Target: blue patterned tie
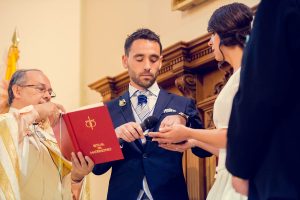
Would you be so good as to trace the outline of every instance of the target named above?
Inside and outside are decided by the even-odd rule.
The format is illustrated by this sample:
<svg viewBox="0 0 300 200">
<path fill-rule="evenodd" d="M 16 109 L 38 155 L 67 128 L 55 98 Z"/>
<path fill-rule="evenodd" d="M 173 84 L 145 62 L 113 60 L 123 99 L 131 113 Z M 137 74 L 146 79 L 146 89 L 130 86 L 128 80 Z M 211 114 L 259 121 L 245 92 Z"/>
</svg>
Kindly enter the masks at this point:
<svg viewBox="0 0 300 200">
<path fill-rule="evenodd" d="M 148 104 L 147 103 L 147 96 L 143 95 L 145 94 L 142 94 L 138 95 L 138 105 Z"/>
<path fill-rule="evenodd" d="M 136 108 L 136 112 L 142 123 L 144 120 L 144 119 L 148 117 L 150 113 L 149 105 L 148 104 L 147 97 L 146 95 L 150 92 L 146 91 L 138 91 L 138 97 L 137 95 L 138 100 L 138 104 Z"/>
</svg>

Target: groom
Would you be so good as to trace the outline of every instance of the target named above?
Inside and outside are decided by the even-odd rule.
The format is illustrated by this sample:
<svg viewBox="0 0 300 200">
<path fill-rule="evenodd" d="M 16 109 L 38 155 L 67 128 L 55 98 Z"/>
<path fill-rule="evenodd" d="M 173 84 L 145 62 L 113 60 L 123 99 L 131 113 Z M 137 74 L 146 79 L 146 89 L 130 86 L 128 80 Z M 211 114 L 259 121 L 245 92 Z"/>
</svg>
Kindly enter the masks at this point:
<svg viewBox="0 0 300 200">
<path fill-rule="evenodd" d="M 125 44 L 125 55 L 122 57 L 123 65 L 128 71 L 130 79 L 129 90 L 119 97 L 107 104 L 114 124 L 117 137 L 124 140 L 122 149 L 124 156 L 124 160 L 114 162 L 106 164 L 100 164 L 95 166 L 93 172 L 99 176 L 112 168 L 112 172 L 110 180 L 107 199 L 110 200 L 144 200 L 148 199 L 163 200 L 175 199 L 188 200 L 188 195 L 182 168 L 182 153 L 167 150 L 159 147 L 157 143 L 151 141 L 151 138 L 145 137 L 141 128 L 140 123 L 149 116 L 155 116 L 160 120 L 153 129 L 155 131 L 164 126 L 169 126 L 176 123 L 185 124 L 195 128 L 202 128 L 202 126 L 194 101 L 190 99 L 172 94 L 160 89 L 156 81 L 160 69 L 162 64 L 162 46 L 159 37 L 155 33 L 148 29 L 139 29 L 127 38 Z M 198 148 L 193 148 L 193 152 L 202 157 L 210 156 L 210 154 Z"/>
</svg>

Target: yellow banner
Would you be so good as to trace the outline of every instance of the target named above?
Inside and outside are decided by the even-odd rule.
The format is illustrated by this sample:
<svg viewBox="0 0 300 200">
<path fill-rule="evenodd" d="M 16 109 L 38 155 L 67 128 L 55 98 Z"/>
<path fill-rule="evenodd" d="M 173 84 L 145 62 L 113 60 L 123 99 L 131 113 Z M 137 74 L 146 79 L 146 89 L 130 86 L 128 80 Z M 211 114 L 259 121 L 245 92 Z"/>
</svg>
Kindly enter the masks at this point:
<svg viewBox="0 0 300 200">
<path fill-rule="evenodd" d="M 9 81 L 11 78 L 13 74 L 17 69 L 17 63 L 19 56 L 19 51 L 17 46 L 12 45 L 9 50 L 8 54 L 7 67 L 5 76 L 5 80 Z"/>
</svg>

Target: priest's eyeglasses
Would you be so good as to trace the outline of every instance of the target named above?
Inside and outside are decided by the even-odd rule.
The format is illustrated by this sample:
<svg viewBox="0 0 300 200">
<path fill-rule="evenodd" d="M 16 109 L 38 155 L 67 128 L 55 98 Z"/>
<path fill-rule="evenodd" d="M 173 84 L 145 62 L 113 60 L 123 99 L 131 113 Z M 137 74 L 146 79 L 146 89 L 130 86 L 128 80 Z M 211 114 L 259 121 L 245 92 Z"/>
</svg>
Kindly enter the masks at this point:
<svg viewBox="0 0 300 200">
<path fill-rule="evenodd" d="M 48 92 L 51 98 L 57 97 L 56 96 L 56 95 L 53 91 L 52 89 L 48 89 L 48 90 L 42 85 L 35 85 L 31 84 L 33 85 L 18 85 L 21 87 L 28 87 L 32 88 L 36 90 L 40 93 L 44 93 L 43 94 L 47 92 Z"/>
</svg>

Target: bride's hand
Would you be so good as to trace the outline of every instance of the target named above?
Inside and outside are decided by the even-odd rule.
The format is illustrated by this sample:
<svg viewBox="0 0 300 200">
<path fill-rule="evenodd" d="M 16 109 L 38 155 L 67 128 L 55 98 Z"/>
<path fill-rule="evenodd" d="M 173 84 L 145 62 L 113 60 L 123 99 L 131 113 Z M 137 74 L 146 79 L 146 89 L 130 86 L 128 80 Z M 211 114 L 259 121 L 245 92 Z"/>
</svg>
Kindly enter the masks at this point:
<svg viewBox="0 0 300 200">
<path fill-rule="evenodd" d="M 237 192 L 243 195 L 248 196 L 249 185 L 249 181 L 244 179 L 242 179 L 238 177 L 233 176 L 232 179 L 232 183 L 233 187 L 235 190 Z"/>
<path fill-rule="evenodd" d="M 186 140 L 189 139 L 188 136 L 188 128 L 183 125 L 178 124 L 174 124 L 173 126 L 166 127 L 159 129 L 159 132 L 151 132 L 147 134 L 151 137 L 153 137 L 152 141 L 155 141 L 161 144 L 165 144 L 178 143 Z"/>
</svg>

